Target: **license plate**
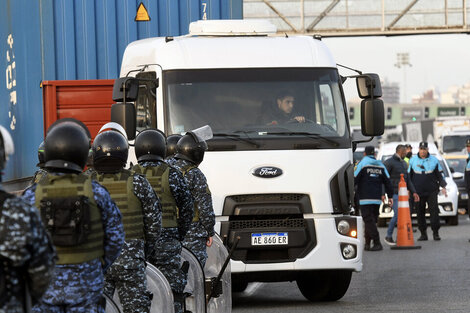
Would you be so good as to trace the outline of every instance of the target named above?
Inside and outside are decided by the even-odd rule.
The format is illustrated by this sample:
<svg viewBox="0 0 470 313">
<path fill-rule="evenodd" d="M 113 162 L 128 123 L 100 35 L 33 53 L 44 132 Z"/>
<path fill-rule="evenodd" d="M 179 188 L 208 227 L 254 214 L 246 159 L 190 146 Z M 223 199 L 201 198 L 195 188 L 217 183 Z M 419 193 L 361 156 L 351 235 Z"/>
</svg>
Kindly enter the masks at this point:
<svg viewBox="0 0 470 313">
<path fill-rule="evenodd" d="M 468 194 L 466 193 L 462 193 L 461 195 L 461 199 L 466 200 L 468 199 Z"/>
<path fill-rule="evenodd" d="M 288 243 L 288 233 L 252 233 L 251 236 L 251 242 L 252 246 L 275 245 L 287 245 Z"/>
</svg>

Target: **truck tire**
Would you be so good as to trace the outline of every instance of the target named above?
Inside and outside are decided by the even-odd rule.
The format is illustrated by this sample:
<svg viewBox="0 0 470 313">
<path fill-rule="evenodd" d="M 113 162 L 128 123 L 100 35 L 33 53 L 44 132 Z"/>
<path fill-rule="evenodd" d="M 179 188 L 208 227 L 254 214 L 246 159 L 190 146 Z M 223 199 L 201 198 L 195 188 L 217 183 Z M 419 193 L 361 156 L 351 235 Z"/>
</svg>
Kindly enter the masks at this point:
<svg viewBox="0 0 470 313">
<path fill-rule="evenodd" d="M 344 270 L 326 270 L 324 271 L 315 271 L 306 273 L 302 273 L 302 277 L 297 278 L 297 284 L 303 296 L 310 301 L 314 302 L 327 301 L 336 301 L 342 298 L 348 289 L 351 279 L 352 271 Z"/>
<path fill-rule="evenodd" d="M 458 212 L 457 215 L 449 217 L 446 219 L 446 223 L 449 225 L 455 226 L 458 225 Z"/>
<path fill-rule="evenodd" d="M 249 283 L 245 281 L 233 280 L 232 281 L 232 292 L 242 292 L 247 288 L 248 284 Z"/>
</svg>

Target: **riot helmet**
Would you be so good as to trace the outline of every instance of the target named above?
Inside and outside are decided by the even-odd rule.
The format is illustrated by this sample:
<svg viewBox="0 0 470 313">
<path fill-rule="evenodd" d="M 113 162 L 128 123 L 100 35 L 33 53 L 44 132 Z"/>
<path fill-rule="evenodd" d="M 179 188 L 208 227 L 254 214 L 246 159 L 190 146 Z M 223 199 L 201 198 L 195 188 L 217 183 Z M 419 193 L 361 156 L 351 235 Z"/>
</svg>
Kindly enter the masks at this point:
<svg viewBox="0 0 470 313">
<path fill-rule="evenodd" d="M 138 134 L 136 138 L 134 143 L 135 149 L 135 153 L 138 162 L 145 161 L 161 161 L 164 159 L 166 150 L 166 138 L 163 132 L 157 129 L 146 129 Z"/>
<path fill-rule="evenodd" d="M 89 147 L 90 139 L 88 135 L 86 126 L 84 124 L 73 119 L 63 119 L 57 121 L 49 127 L 44 143 L 44 167 L 58 170 L 60 172 L 81 172 L 83 169 L 86 163 Z"/>
<path fill-rule="evenodd" d="M 171 134 L 173 135 L 169 135 L 166 140 L 167 141 L 166 150 L 166 157 L 171 157 L 175 155 L 177 151 L 177 143 L 182 137 L 182 135 L 178 134 Z"/>
<path fill-rule="evenodd" d="M 206 141 L 202 140 L 196 135 L 192 132 L 188 132 L 177 142 L 177 153 L 175 154 L 175 158 L 182 159 L 189 161 L 197 165 L 201 163 L 204 157 L 204 154 L 208 147 Z"/>
<path fill-rule="evenodd" d="M 42 168 L 43 167 L 45 162 L 44 157 L 44 145 L 45 147 L 44 141 L 42 141 L 39 146 L 38 149 L 38 162 L 36 166 L 40 168 Z"/>
<path fill-rule="evenodd" d="M 11 156 L 14 152 L 14 144 L 11 136 L 7 129 L 0 125 L 0 171 L 4 169 L 6 165 L 7 159 L 8 161 L 10 154 Z"/>
<path fill-rule="evenodd" d="M 127 134 L 124 128 L 119 124 L 115 122 L 108 122 L 101 127 L 98 133 L 99 134 L 106 131 L 112 130 L 117 131 L 122 134 L 125 138 L 127 141 L 128 139 Z"/>
<path fill-rule="evenodd" d="M 97 172 L 114 173 L 119 171 L 126 165 L 128 156 L 128 142 L 124 136 L 120 132 L 112 130 L 105 131 L 97 135 L 94 140 L 92 147 L 93 155 L 93 167 Z"/>
<path fill-rule="evenodd" d="M 56 121 L 48 128 L 47 133 L 51 130 L 57 125 L 61 123 L 67 122 L 71 122 L 75 123 L 81 127 L 82 127 L 86 134 L 89 140 L 89 149 L 91 146 L 91 138 L 92 140 L 91 134 L 88 128 L 82 121 L 72 118 L 63 118 Z"/>
</svg>

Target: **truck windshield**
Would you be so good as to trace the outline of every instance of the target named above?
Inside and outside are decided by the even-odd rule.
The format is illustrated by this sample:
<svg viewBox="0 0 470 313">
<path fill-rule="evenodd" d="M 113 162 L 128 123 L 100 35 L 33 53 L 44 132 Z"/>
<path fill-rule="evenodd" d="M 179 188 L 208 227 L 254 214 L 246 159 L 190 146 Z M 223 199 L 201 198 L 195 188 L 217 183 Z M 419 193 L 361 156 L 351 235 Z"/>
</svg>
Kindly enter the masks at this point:
<svg viewBox="0 0 470 313">
<path fill-rule="evenodd" d="M 182 133 L 209 124 L 214 132 L 214 138 L 208 142 L 210 150 L 301 149 L 332 148 L 343 148 L 350 147 L 350 141 L 341 84 L 337 70 L 330 68 L 283 68 L 281 69 L 220 69 L 198 70 L 174 70 L 164 72 L 165 101 L 167 128 L 167 133 Z"/>
</svg>

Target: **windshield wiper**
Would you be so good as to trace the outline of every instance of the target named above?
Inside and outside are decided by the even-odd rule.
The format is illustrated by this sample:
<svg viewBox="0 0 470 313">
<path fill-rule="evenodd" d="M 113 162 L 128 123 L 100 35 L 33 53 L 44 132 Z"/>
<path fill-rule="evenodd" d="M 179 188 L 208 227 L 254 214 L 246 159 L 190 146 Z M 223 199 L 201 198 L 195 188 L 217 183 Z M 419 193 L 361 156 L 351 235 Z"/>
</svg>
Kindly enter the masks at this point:
<svg viewBox="0 0 470 313">
<path fill-rule="evenodd" d="M 333 140 L 320 135 L 321 134 L 316 133 L 302 132 L 289 132 L 285 131 L 287 132 L 266 132 L 267 135 L 284 135 L 293 136 L 298 135 L 308 137 L 314 139 L 321 139 L 335 146 L 339 146 L 339 143 Z"/>
<path fill-rule="evenodd" d="M 259 149 L 260 145 L 254 141 L 250 139 L 247 134 L 249 132 L 241 132 L 244 133 L 248 138 L 244 138 L 239 135 L 240 134 L 232 133 L 213 133 L 213 137 L 225 137 L 230 139 L 235 140 L 241 141 L 252 145 Z M 240 132 L 242 131 L 238 131 L 236 132 Z"/>
</svg>

